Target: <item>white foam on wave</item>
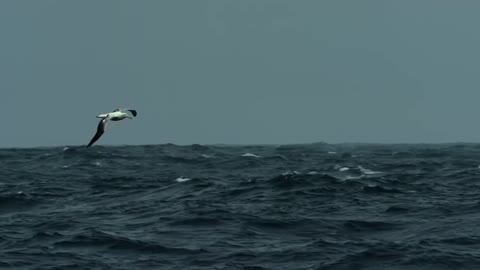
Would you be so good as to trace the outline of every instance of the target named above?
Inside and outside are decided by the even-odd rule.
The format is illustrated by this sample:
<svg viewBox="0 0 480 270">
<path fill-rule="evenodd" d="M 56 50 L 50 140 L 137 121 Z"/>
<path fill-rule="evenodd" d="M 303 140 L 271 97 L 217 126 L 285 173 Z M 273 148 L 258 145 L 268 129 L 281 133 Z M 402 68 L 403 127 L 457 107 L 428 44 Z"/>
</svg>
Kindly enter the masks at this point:
<svg viewBox="0 0 480 270">
<path fill-rule="evenodd" d="M 64 147 L 63 150 L 64 151 L 68 150 L 70 148 L 68 147 Z"/>
<path fill-rule="evenodd" d="M 246 153 L 241 156 L 245 157 L 249 157 L 260 158 L 260 156 L 250 153 Z"/>
<path fill-rule="evenodd" d="M 382 172 L 374 171 L 373 171 L 369 169 L 367 169 L 361 166 L 358 166 L 358 167 L 363 174 L 368 175 L 378 174 Z"/>
<path fill-rule="evenodd" d="M 297 171 L 288 171 L 283 173 L 282 172 L 282 176 L 294 175 L 298 175 L 301 174 Z"/>
<path fill-rule="evenodd" d="M 186 178 L 182 176 L 180 177 L 179 177 L 174 181 L 181 183 L 181 182 L 185 182 L 191 180 L 190 178 Z"/>
<path fill-rule="evenodd" d="M 342 172 L 350 170 L 350 168 L 346 167 L 342 167 L 338 169 L 340 170 L 338 171 Z"/>
<path fill-rule="evenodd" d="M 361 176 L 356 176 L 348 175 L 344 177 L 341 179 L 345 181 L 348 180 L 354 180 L 361 179 L 365 176 L 359 175 Z"/>
<path fill-rule="evenodd" d="M 316 171 L 311 171 L 306 174 L 310 175 L 316 175 L 320 174 Z"/>
<path fill-rule="evenodd" d="M 326 153 L 330 154 L 337 154 L 337 152 L 332 151 L 330 151 Z"/>
</svg>

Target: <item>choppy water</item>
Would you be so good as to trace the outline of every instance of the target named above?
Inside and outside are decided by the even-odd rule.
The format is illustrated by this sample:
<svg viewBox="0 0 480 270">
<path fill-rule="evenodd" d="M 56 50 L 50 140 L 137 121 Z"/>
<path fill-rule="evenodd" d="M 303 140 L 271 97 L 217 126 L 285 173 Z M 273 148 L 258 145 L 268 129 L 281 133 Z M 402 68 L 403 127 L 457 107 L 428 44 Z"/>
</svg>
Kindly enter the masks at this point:
<svg viewBox="0 0 480 270">
<path fill-rule="evenodd" d="M 16 149 L 0 149 L 0 269 L 363 269 L 480 269 L 480 144 L 418 145 L 371 145 L 351 144 L 331 145 L 318 143 L 305 145 L 261 146 L 192 146 L 158 145 L 111 147 L 96 146 L 86 149 L 81 147 Z"/>
</svg>

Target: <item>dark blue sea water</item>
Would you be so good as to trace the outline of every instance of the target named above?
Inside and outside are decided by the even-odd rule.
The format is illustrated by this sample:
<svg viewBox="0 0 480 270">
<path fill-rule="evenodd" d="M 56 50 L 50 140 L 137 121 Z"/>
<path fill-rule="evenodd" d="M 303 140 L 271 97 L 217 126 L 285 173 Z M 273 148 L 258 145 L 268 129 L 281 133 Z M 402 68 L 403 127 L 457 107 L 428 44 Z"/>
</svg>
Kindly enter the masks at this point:
<svg viewBox="0 0 480 270">
<path fill-rule="evenodd" d="M 302 145 L 260 146 L 168 145 L 69 147 L 18 149 L 0 149 L 0 269 L 280 269 L 480 269 L 480 144 L 406 145 L 343 144 L 335 145 L 319 143 Z"/>
</svg>

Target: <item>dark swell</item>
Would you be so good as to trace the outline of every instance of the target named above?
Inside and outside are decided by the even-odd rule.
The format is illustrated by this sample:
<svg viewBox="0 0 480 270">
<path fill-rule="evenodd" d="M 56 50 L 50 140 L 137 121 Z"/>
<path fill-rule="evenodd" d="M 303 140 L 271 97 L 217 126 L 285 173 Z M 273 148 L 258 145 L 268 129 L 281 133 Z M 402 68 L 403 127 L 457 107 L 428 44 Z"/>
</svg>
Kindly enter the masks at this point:
<svg viewBox="0 0 480 270">
<path fill-rule="evenodd" d="M 190 145 L 96 146 L 86 150 L 84 146 L 20 149 L 0 149 L 0 268 L 12 269 L 309 269 L 476 269 L 480 260 L 480 231 L 478 227 L 480 206 L 480 145 L 472 144 L 416 145 L 317 144 L 268 146 Z"/>
</svg>

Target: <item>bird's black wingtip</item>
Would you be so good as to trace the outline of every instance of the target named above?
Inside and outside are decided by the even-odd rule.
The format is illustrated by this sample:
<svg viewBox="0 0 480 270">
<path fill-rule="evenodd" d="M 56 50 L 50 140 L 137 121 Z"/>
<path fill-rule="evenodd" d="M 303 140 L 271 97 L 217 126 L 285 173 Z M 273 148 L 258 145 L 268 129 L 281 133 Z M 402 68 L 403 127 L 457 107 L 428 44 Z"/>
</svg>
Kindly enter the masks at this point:
<svg viewBox="0 0 480 270">
<path fill-rule="evenodd" d="M 135 118 L 137 115 L 137 111 L 135 110 L 129 110 L 132 114 Z"/>
</svg>

